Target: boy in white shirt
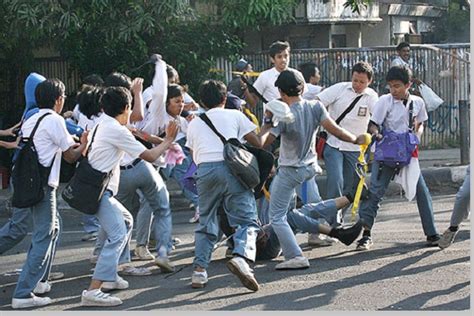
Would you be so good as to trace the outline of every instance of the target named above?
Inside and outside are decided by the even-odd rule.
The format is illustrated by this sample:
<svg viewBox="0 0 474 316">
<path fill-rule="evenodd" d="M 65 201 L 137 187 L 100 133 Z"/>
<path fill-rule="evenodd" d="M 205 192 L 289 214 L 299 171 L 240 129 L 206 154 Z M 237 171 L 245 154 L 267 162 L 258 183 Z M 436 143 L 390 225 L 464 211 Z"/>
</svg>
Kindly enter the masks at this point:
<svg viewBox="0 0 474 316">
<path fill-rule="evenodd" d="M 380 97 L 374 107 L 369 127 L 370 133 L 381 139 L 380 128 L 398 133 L 404 133 L 409 131 L 409 114 L 410 104 L 413 104 L 413 131 L 420 141 L 424 128 L 423 124 L 428 118 L 424 102 L 421 98 L 410 94 L 409 90 L 411 85 L 411 72 L 408 68 L 395 66 L 391 68 L 387 74 L 386 79 L 390 88 L 390 93 Z M 390 182 L 398 170 L 375 160 L 372 165 L 368 200 L 363 201 L 359 209 L 359 216 L 364 226 L 363 237 L 358 241 L 357 250 L 368 250 L 373 244 L 371 233 L 380 203 Z M 432 202 L 429 190 L 420 171 L 416 187 L 416 200 L 424 233 L 427 237 L 427 246 L 437 246 L 440 238 L 435 227 Z M 412 157 L 418 157 L 418 148 L 412 153 Z M 412 159 L 410 163 L 420 163 Z"/>
<path fill-rule="evenodd" d="M 22 126 L 21 131 L 23 137 L 29 136 L 40 118 L 46 115 L 39 125 L 33 139 L 34 144 L 37 151 L 40 166 L 46 171 L 44 175 L 44 190 L 45 194 L 43 200 L 30 208 L 34 222 L 31 245 L 28 251 L 27 258 L 17 282 L 12 301 L 12 308 L 16 309 L 43 306 L 53 302 L 49 297 L 39 297 L 34 295 L 48 293 L 51 289 L 51 285 L 48 281 L 52 263 L 55 255 L 57 241 L 61 229 L 60 224 L 60 217 L 57 210 L 56 193 L 59 181 L 61 155 L 64 155 L 64 159 L 71 163 L 76 161 L 80 156 L 86 145 L 87 131 L 81 137 L 81 145 L 76 144 L 66 128 L 65 121 L 59 114 L 63 109 L 65 98 L 65 86 L 59 79 L 47 79 L 36 86 L 35 95 L 39 112 L 30 117 Z"/>
<path fill-rule="evenodd" d="M 320 72 L 315 63 L 311 62 L 307 62 L 299 65 L 299 69 L 303 75 L 308 89 L 302 96 L 304 99 L 311 100 L 315 100 L 317 95 L 323 90 L 322 86 L 318 85 L 321 78 Z"/>
</svg>

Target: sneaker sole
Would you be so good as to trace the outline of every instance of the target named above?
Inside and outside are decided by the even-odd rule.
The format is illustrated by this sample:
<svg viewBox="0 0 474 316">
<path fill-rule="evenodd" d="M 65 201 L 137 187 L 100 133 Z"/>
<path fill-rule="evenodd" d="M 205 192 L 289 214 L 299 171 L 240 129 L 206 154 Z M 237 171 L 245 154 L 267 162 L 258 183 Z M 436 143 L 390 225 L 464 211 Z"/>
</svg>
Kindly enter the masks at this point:
<svg viewBox="0 0 474 316">
<path fill-rule="evenodd" d="M 131 261 L 148 261 L 155 260 L 155 257 L 150 257 L 146 258 L 142 257 L 134 256 L 131 258 Z"/>
<path fill-rule="evenodd" d="M 359 246 L 359 244 L 356 248 L 356 250 L 361 251 L 365 251 L 370 250 L 371 246 Z"/>
<path fill-rule="evenodd" d="M 155 261 L 155 263 L 160 269 L 162 273 L 173 273 L 175 270 L 174 266 L 173 268 L 172 268 L 167 265 L 159 263 Z"/>
<path fill-rule="evenodd" d="M 226 265 L 230 271 L 231 272 L 238 277 L 241 282 L 246 288 L 251 290 L 254 291 L 258 291 L 259 287 L 259 285 L 255 279 L 256 278 L 250 278 L 247 276 L 241 273 L 241 272 L 237 265 L 232 261 L 228 261 Z"/>
<path fill-rule="evenodd" d="M 205 287 L 207 283 L 202 283 L 204 284 L 198 283 L 192 283 L 191 286 L 193 288 L 203 288 Z"/>
<path fill-rule="evenodd" d="M 287 267 L 275 267 L 276 270 L 299 270 L 308 269 L 309 267 L 309 265 L 305 265 L 303 266 Z"/>
<path fill-rule="evenodd" d="M 48 279 L 50 281 L 56 280 L 64 278 L 64 273 L 60 272 L 51 272 Z"/>
<path fill-rule="evenodd" d="M 118 302 L 109 303 L 105 302 L 89 301 L 87 301 L 81 300 L 81 305 L 84 306 L 117 306 L 123 304 L 123 302 L 122 301 Z"/>
</svg>

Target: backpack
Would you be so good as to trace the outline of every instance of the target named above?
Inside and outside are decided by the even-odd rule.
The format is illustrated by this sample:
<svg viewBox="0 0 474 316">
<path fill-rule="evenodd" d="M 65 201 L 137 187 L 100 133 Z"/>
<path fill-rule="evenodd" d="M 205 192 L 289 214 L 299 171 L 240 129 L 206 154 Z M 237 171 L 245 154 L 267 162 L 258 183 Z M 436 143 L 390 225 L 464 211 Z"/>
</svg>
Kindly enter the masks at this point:
<svg viewBox="0 0 474 316">
<path fill-rule="evenodd" d="M 33 140 L 36 131 L 41 121 L 52 113 L 46 113 L 38 119 L 29 137 L 27 138 L 22 138 L 20 147 L 13 165 L 12 172 L 13 195 L 11 203 L 13 207 L 21 208 L 25 208 L 33 206 L 40 202 L 44 197 L 44 191 L 43 186 L 47 183 L 47 179 L 50 169 L 49 167 L 44 167 L 39 163 L 38 156 Z"/>
</svg>

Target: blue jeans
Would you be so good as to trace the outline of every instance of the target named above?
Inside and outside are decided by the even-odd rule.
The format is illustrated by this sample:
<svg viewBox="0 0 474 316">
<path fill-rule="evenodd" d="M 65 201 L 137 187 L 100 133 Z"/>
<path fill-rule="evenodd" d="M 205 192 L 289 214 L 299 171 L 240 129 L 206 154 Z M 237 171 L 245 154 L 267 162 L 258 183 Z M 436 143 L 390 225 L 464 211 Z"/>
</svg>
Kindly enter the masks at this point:
<svg viewBox="0 0 474 316">
<path fill-rule="evenodd" d="M 45 185 L 45 195 L 42 201 L 27 209 L 31 211 L 33 222 L 33 228 L 31 245 L 28 251 L 26 261 L 23 267 L 16 286 L 13 296 L 15 298 L 29 298 L 34 289 L 39 282 L 48 280 L 53 259 L 55 255 L 57 243 L 61 228 L 61 223 L 59 214 L 57 210 L 56 191 L 57 190 Z"/>
<path fill-rule="evenodd" d="M 251 261 L 255 261 L 256 249 L 255 244 L 258 230 L 256 206 L 254 196 L 252 191 L 244 188 L 236 178 L 231 173 L 225 163 L 221 162 L 212 162 L 199 164 L 197 172 L 197 187 L 199 194 L 200 221 L 195 231 L 195 256 L 193 265 L 206 269 L 210 263 L 213 247 L 217 240 L 219 225 L 217 214 L 219 206 L 223 205 L 226 214 L 231 227 L 235 228 L 235 232 L 233 236 L 234 246 L 233 253 L 245 258 Z"/>
<path fill-rule="evenodd" d="M 294 234 L 287 221 L 287 215 L 291 200 L 295 193 L 295 188 L 299 185 L 315 176 L 316 170 L 314 164 L 302 167 L 294 167 L 280 166 L 274 179 L 270 191 L 271 196 L 270 201 L 270 215 L 273 228 L 281 244 L 284 256 L 287 260 L 298 256 L 302 256 L 302 251 L 297 242 Z"/>
<path fill-rule="evenodd" d="M 83 228 L 86 233 L 94 233 L 99 231 L 100 227 L 99 223 L 95 215 L 89 215 L 85 214 L 82 216 Z"/>
<path fill-rule="evenodd" d="M 312 203 L 316 203 L 322 201 L 322 199 L 320 195 L 318 186 L 316 181 L 315 176 L 310 179 L 305 181 L 301 184 L 296 187 L 296 193 L 297 195 L 301 200 L 303 204 Z"/>
<path fill-rule="evenodd" d="M 327 189 L 326 195 L 328 199 L 336 198 L 342 196 L 344 192 L 347 192 L 351 190 L 354 184 L 354 180 L 357 179 L 355 169 L 360 152 L 358 151 L 342 151 L 327 144 L 324 146 L 324 158 L 327 175 L 326 185 Z M 341 222 L 340 218 L 343 218 L 349 206 L 341 210 L 338 222 Z"/>
<path fill-rule="evenodd" d="M 31 220 L 30 217 L 31 212 L 30 208 L 12 208 L 12 213 L 11 217 L 8 222 L 3 225 L 0 229 L 0 254 L 2 254 L 9 250 L 22 241 L 26 235 L 27 235 Z"/>
<path fill-rule="evenodd" d="M 456 195 L 456 198 L 450 222 L 450 226 L 459 226 L 463 220 L 467 218 L 469 214 L 470 190 L 470 164 L 466 171 L 466 175 L 463 183 Z"/>
<path fill-rule="evenodd" d="M 334 199 L 330 199 L 332 200 L 327 200 L 316 203 L 305 204 L 302 208 L 298 209 L 290 210 L 287 215 L 287 219 L 289 224 L 291 228 L 294 232 L 309 233 L 319 233 L 319 228 L 320 220 L 318 219 L 324 218 L 328 222 L 337 215 L 337 211 L 336 204 Z"/>
<path fill-rule="evenodd" d="M 133 217 L 121 203 L 113 197 L 111 191 L 107 190 L 104 194 L 100 202 L 98 211 L 96 215 L 101 226 L 101 230 L 105 235 L 105 239 L 96 264 L 92 279 L 103 281 L 115 281 L 117 277 L 117 270 L 118 264 L 130 262 L 130 253 L 129 246 L 133 225 Z"/>
<path fill-rule="evenodd" d="M 362 201 L 359 210 L 359 216 L 366 228 L 371 229 L 374 224 L 380 204 L 379 205 L 392 178 L 395 173 L 395 169 L 384 165 L 379 170 L 380 164 L 375 160 L 372 165 L 369 192 L 369 199 Z M 438 234 L 434 224 L 434 219 L 432 201 L 430 193 L 428 188 L 421 173 L 417 184 L 416 193 L 416 197 L 418 209 L 421 220 L 424 233 L 427 236 L 432 236 Z"/>
<path fill-rule="evenodd" d="M 193 203 L 196 208 L 199 204 L 199 196 L 191 191 L 190 191 L 184 187 L 182 180 L 184 176 L 192 162 L 192 157 L 190 153 L 188 148 L 184 146 L 187 138 L 183 138 L 176 142 L 182 147 L 182 148 L 185 155 L 184 159 L 180 165 L 176 164 L 175 166 L 167 166 L 161 170 L 166 178 L 171 178 L 175 179 L 183 193 L 186 199 Z"/>
</svg>

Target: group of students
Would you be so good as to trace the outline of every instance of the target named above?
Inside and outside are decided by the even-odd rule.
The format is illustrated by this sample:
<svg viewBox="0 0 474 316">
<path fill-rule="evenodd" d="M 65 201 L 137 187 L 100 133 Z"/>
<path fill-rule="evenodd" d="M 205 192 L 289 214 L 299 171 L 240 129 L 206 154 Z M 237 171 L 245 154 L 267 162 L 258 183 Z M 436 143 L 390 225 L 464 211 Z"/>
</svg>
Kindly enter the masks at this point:
<svg viewBox="0 0 474 316">
<path fill-rule="evenodd" d="M 364 61 L 353 65 L 351 82 L 343 82 L 324 89 L 317 85 L 319 78 L 316 65 L 309 63 L 300 66 L 301 72 L 289 67 L 290 45 L 279 41 L 270 46 L 270 58 L 275 67 L 261 73 L 254 83 L 238 78 L 228 88 L 221 81 L 205 80 L 198 91 L 199 104 L 193 101 L 179 83 L 178 73 L 157 55 L 151 57 L 155 69 L 152 85 L 144 90 L 142 78 L 132 80 L 122 73 L 112 73 L 102 83 L 99 79 L 84 85 L 77 98 L 77 108 L 64 116 L 75 121 L 68 125 L 62 116 L 65 94 L 64 84 L 58 80 L 42 78 L 35 81 L 33 104 L 24 116 L 19 138 L 27 138 L 41 117 L 48 114 L 39 124 L 34 139 L 40 165 L 51 168 L 42 201 L 27 209 L 14 209 L 13 214 L 33 214 L 32 243 L 13 295 L 12 308 L 23 308 L 48 305 L 53 301 L 44 295 L 51 290 L 50 273 L 62 222 L 55 202 L 61 156 L 71 164 L 86 153 L 91 167 L 102 172 L 112 172 L 112 176 L 95 215 L 87 218 L 98 230 L 93 256 L 95 267 L 89 287 L 81 293 L 81 304 L 87 306 L 113 306 L 123 303 L 119 298 L 102 290 L 127 289 L 130 284 L 117 273 L 126 266 L 125 274 L 150 275 L 150 270 L 130 267 L 130 246 L 132 227 L 136 227 L 136 256 L 144 260 L 153 260 L 164 274 L 176 270 L 168 255 L 173 250 L 172 219 L 168 192 L 163 176 L 175 178 L 196 210 L 191 222 L 197 222 L 194 241 L 195 253 L 191 283 L 192 288 L 203 288 L 208 282 L 208 269 L 214 247 L 223 233 L 229 238 L 227 268 L 252 292 L 260 288 L 251 266 L 256 259 L 271 259 L 283 254 L 285 260 L 275 266 L 277 270 L 309 268 L 310 264 L 294 236 L 299 232 L 310 233 L 309 238 L 316 244 L 332 244 L 337 240 L 349 246 L 363 233 L 357 244 L 357 250 L 368 250 L 373 244 L 371 234 L 379 206 L 389 182 L 400 170 L 373 161 L 369 192 L 363 192 L 358 221 L 349 227 L 343 225 L 345 211 L 354 200 L 359 179 L 355 167 L 360 151 L 359 146 L 381 138 L 385 129 L 405 133 L 409 128 L 408 103 L 413 110 L 413 130 L 419 139 L 428 116 L 422 99 L 409 93 L 411 73 L 406 67 L 392 67 L 385 76 L 391 92 L 380 97 L 369 86 L 373 77 L 372 67 Z M 278 147 L 277 166 L 264 189 L 268 207 L 267 211 L 257 207 L 255 192 L 242 184 L 225 163 L 222 141 L 200 116 L 203 112 L 225 139 L 235 138 L 251 146 L 273 150 Z M 453 240 L 461 221 L 466 217 L 469 182 L 464 183 L 458 209 L 462 207 L 441 240 L 435 227 L 431 197 L 422 175 L 417 173 L 414 183 L 419 212 L 428 245 L 446 248 Z M 315 150 L 316 132 L 323 128 L 329 133 L 323 155 L 328 175 L 328 200 L 321 199 L 315 178 L 321 170 Z M 257 125 L 240 110 L 229 109 L 229 99 L 252 107 L 259 103 L 260 96 L 266 101 L 263 122 Z M 196 192 L 183 185 L 183 175 L 195 164 Z M 156 259 L 148 249 L 151 233 L 156 241 Z M 139 205 L 135 223 L 131 211 L 138 195 Z M 354 107 L 339 123 L 335 122 L 352 102 Z M 248 71 L 250 65 L 242 59 L 238 69 Z M 78 128 L 82 129 L 80 139 L 71 135 Z M 302 200 L 302 207 L 296 208 L 295 196 Z M 13 129 L 2 131 L 9 136 Z M 411 163 L 418 164 L 416 157 Z"/>
</svg>

